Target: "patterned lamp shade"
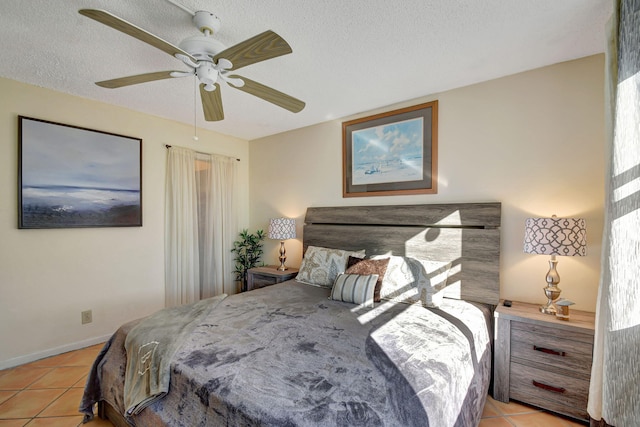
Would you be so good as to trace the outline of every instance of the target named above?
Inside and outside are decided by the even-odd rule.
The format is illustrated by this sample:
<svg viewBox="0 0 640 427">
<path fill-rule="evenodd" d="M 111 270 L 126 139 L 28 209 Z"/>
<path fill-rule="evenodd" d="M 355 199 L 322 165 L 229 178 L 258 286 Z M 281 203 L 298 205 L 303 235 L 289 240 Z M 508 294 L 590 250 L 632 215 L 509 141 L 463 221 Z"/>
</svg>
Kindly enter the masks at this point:
<svg viewBox="0 0 640 427">
<path fill-rule="evenodd" d="M 586 229 L 585 220 L 581 218 L 559 218 L 555 216 L 551 218 L 528 218 L 525 223 L 524 252 L 531 254 L 557 255 L 564 256 L 586 256 Z"/>
<path fill-rule="evenodd" d="M 296 238 L 296 234 L 295 219 L 287 218 L 272 218 L 269 223 L 268 236 L 270 239 L 283 240 Z"/>
</svg>

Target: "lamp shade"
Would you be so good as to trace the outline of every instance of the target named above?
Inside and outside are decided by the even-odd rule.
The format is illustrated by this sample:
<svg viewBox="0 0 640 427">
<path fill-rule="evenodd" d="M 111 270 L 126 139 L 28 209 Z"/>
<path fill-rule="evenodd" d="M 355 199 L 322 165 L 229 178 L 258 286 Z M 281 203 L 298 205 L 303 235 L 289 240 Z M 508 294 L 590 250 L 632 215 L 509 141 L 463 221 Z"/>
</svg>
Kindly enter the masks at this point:
<svg viewBox="0 0 640 427">
<path fill-rule="evenodd" d="M 287 218 L 271 218 L 269 223 L 268 234 L 269 239 L 283 240 L 296 238 L 296 234 L 295 219 Z"/>
<path fill-rule="evenodd" d="M 585 220 L 581 218 L 559 218 L 555 216 L 551 218 L 527 218 L 525 224 L 524 252 L 531 254 L 557 255 L 564 256 L 586 256 L 586 227 Z"/>
</svg>

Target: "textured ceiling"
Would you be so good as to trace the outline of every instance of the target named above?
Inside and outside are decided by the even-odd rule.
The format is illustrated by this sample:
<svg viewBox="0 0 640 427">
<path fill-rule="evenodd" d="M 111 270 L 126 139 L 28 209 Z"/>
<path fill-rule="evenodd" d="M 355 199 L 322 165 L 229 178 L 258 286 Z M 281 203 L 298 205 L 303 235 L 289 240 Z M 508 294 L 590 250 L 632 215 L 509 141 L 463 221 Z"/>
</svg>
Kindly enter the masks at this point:
<svg viewBox="0 0 640 427">
<path fill-rule="evenodd" d="M 611 11 L 611 0 L 269 0 L 175 0 L 191 10 L 207 10 L 219 16 L 223 26 L 216 37 L 228 47 L 268 29 L 273 30 L 289 42 L 294 53 L 242 68 L 238 73 L 305 101 L 307 105 L 301 113 L 294 114 L 240 91 L 227 87 L 221 88 L 226 119 L 220 122 L 205 122 L 198 98 L 197 123 L 199 127 L 249 140 L 354 114 L 399 102 L 551 64 L 595 54 L 604 51 L 604 28 Z M 2 53 L 0 76 L 194 125 L 194 82 L 192 78 L 170 79 L 116 89 L 101 89 L 92 82 L 155 71 L 188 69 L 180 61 L 154 48 L 77 13 L 80 8 L 104 9 L 176 45 L 184 38 L 197 33 L 188 14 L 165 0 L 0 0 L 0 35 Z"/>
</svg>

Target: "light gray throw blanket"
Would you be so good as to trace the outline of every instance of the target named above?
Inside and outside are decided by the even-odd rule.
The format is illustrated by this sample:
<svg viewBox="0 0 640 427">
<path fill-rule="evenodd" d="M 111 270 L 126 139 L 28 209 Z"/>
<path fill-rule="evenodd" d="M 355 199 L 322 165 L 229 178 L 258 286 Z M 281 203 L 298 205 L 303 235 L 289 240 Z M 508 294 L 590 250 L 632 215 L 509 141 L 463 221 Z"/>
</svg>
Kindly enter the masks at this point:
<svg viewBox="0 0 640 427">
<path fill-rule="evenodd" d="M 170 376 L 170 364 L 174 355 L 184 341 L 199 322 L 203 318 L 225 298 L 227 294 L 223 294 L 194 303 L 161 310 L 148 317 L 135 326 L 127 336 L 125 343 L 127 358 L 127 367 L 125 376 L 124 399 L 127 417 L 137 414 L 155 401 L 165 396 L 169 390 Z"/>
</svg>

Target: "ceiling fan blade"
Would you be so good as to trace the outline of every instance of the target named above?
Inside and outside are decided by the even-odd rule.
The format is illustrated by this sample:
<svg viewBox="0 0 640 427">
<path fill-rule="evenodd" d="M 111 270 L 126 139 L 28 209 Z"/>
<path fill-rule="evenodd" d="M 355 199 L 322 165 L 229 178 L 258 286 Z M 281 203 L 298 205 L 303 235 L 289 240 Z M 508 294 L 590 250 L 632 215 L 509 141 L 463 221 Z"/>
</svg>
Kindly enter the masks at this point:
<svg viewBox="0 0 640 427">
<path fill-rule="evenodd" d="M 177 53 L 183 55 L 190 59 L 195 63 L 197 59 L 181 49 L 135 25 L 128 22 L 123 19 L 116 16 L 107 11 L 94 9 L 80 9 L 79 13 L 124 33 L 161 50 L 175 57 Z"/>
<path fill-rule="evenodd" d="M 293 52 L 288 43 L 281 37 L 270 29 L 264 32 L 237 44 L 215 55 L 213 59 L 216 63 L 223 58 L 229 60 L 232 64 L 231 70 L 236 70 L 242 67 Z"/>
<path fill-rule="evenodd" d="M 245 82 L 243 86 L 237 86 L 229 85 L 232 87 L 258 97 L 294 113 L 300 112 L 304 108 L 306 104 L 302 101 L 257 82 L 237 75 L 233 75 L 229 78 L 238 78 Z"/>
<path fill-rule="evenodd" d="M 204 90 L 205 84 L 200 84 L 200 91 L 205 120 L 208 121 L 219 121 L 224 119 L 224 113 L 222 104 L 220 84 L 216 83 L 213 91 Z"/>
<path fill-rule="evenodd" d="M 95 84 L 101 87 L 112 89 L 132 85 L 153 81 L 171 78 L 175 78 L 170 74 L 174 71 L 162 71 L 158 72 L 155 72 L 118 78 L 110 80 L 100 81 Z"/>
</svg>

